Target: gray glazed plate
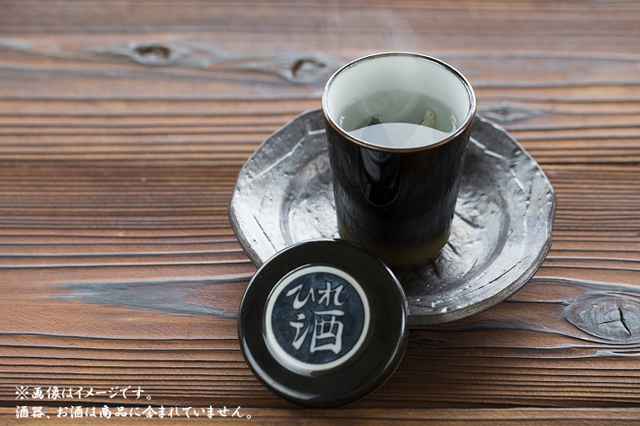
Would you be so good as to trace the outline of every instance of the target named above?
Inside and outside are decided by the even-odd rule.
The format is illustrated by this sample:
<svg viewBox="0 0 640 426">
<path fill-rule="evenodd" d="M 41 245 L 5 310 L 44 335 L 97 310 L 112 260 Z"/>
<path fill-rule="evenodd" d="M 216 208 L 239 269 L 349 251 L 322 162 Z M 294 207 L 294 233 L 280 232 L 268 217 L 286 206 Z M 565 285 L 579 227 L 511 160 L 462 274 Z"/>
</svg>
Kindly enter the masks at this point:
<svg viewBox="0 0 640 426">
<path fill-rule="evenodd" d="M 551 245 L 551 231 L 555 208 L 555 196 L 552 186 L 535 160 L 503 129 L 483 118 L 475 117 L 450 239 L 437 258 L 419 270 L 396 273 L 404 288 L 410 307 L 409 325 L 418 326 L 448 322 L 480 312 L 504 300 L 521 288 L 540 267 Z M 229 219 L 241 245 L 253 263 L 259 266 L 277 252 L 295 243 L 312 239 L 338 237 L 330 166 L 322 112 L 316 110 L 301 114 L 269 137 L 248 160 L 239 174 L 229 207 Z"/>
</svg>

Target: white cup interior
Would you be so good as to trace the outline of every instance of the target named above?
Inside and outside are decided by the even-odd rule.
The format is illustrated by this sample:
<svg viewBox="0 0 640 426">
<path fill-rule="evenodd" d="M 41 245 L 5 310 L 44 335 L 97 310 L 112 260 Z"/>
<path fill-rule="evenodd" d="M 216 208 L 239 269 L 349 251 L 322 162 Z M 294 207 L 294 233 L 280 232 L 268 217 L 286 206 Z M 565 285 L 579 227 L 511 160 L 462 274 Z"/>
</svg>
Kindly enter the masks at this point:
<svg viewBox="0 0 640 426">
<path fill-rule="evenodd" d="M 472 90 L 462 75 L 453 68 L 437 60 L 425 56 L 407 53 L 409 54 L 382 54 L 365 57 L 346 66 L 335 74 L 328 82 L 323 95 L 323 106 L 325 113 L 335 126 L 341 127 L 340 116 L 348 105 L 365 96 L 385 90 L 400 90 L 425 94 L 445 104 L 454 114 L 458 128 L 464 126 L 475 110 L 475 98 Z"/>
</svg>

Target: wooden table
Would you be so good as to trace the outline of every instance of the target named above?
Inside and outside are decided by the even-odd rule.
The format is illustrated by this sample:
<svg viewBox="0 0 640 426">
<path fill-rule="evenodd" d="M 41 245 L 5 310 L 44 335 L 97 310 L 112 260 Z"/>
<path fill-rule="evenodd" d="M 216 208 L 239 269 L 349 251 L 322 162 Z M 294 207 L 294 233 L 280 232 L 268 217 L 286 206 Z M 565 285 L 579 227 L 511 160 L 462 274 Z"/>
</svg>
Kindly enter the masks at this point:
<svg viewBox="0 0 640 426">
<path fill-rule="evenodd" d="M 623 425 L 640 418 L 640 4 L 636 2 L 387 1 L 223 2 L 13 0 L 0 2 L 0 424 L 80 424 L 78 405 L 90 424 L 150 423 L 143 410 L 164 408 L 165 420 L 188 425 L 206 423 L 209 406 L 219 421 L 235 424 L 251 423 L 328 422 L 393 424 L 400 420 L 437 424 L 474 423 L 599 424 L 607 418 Z M 536 276 L 512 298 L 480 314 L 449 324 L 412 331 L 408 350 L 394 376 L 371 396 L 341 410 L 302 410 L 274 396 L 255 379 L 242 358 L 237 341 L 235 316 L 241 295 L 255 268 L 242 251 L 227 220 L 227 205 L 239 169 L 262 140 L 300 112 L 318 107 L 324 81 L 340 65 L 365 54 L 385 50 L 419 51 L 444 59 L 468 76 L 476 90 L 480 113 L 509 130 L 543 167 L 559 197 L 551 252 Z M 99 417 L 105 404 L 114 416 Z M 50 419 L 37 418 L 39 406 Z"/>
</svg>

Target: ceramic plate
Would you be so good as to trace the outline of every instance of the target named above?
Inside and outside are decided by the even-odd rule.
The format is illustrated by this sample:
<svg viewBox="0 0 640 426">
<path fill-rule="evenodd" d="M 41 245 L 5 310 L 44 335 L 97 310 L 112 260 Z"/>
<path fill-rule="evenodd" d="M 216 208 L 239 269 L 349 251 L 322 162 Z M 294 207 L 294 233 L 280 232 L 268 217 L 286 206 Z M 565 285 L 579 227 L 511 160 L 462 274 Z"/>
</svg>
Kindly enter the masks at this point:
<svg viewBox="0 0 640 426">
<path fill-rule="evenodd" d="M 416 271 L 396 273 L 406 292 L 410 308 L 409 325 L 416 326 L 448 322 L 480 312 L 507 298 L 523 286 L 540 267 L 551 245 L 551 230 L 555 209 L 555 196 L 552 186 L 536 161 L 503 129 L 483 118 L 475 117 L 450 239 L 437 258 Z M 229 207 L 230 221 L 241 245 L 251 260 L 259 266 L 277 252 L 295 243 L 312 239 L 338 237 L 330 166 L 322 112 L 316 110 L 301 114 L 267 139 L 248 160 L 240 172 Z"/>
</svg>

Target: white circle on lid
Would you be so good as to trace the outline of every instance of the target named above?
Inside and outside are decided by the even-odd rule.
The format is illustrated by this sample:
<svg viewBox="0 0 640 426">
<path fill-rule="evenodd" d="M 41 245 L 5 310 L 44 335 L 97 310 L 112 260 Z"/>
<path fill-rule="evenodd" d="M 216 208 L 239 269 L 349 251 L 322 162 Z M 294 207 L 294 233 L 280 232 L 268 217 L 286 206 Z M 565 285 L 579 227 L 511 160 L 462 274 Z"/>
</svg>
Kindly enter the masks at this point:
<svg viewBox="0 0 640 426">
<path fill-rule="evenodd" d="M 268 298 L 267 305 L 265 310 L 264 329 L 267 345 L 272 354 L 289 369 L 313 372 L 327 370 L 333 368 L 342 364 L 351 358 L 358 350 L 362 345 L 365 339 L 369 328 L 370 318 L 370 310 L 368 300 L 364 291 L 357 281 L 350 275 L 343 271 L 333 267 L 324 265 L 315 265 L 300 268 L 288 274 L 277 283 Z M 350 350 L 339 358 L 326 363 L 316 364 L 307 363 L 295 358 L 285 351 L 277 340 L 273 328 L 272 317 L 274 306 L 280 294 L 291 282 L 300 277 L 318 272 L 322 272 L 335 275 L 343 279 L 352 286 L 358 295 L 362 304 L 364 316 L 362 329 L 359 338 Z"/>
</svg>

